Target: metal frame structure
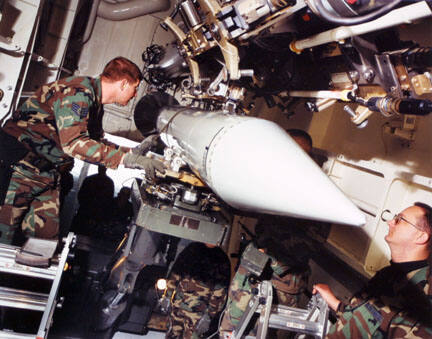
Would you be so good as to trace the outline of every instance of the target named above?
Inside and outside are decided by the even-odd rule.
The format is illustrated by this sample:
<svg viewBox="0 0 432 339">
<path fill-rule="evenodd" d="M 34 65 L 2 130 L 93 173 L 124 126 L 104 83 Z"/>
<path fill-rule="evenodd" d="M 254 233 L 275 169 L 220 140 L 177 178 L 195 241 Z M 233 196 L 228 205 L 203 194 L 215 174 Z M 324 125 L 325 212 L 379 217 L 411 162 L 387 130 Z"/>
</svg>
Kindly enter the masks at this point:
<svg viewBox="0 0 432 339">
<path fill-rule="evenodd" d="M 240 321 L 232 335 L 231 339 L 239 339 L 243 337 L 244 332 L 254 313 L 259 313 L 258 325 L 256 339 L 265 339 L 267 334 L 268 328 L 274 328 L 310 335 L 316 338 L 324 338 L 327 331 L 327 327 L 329 311 L 328 305 L 319 294 L 314 295 L 309 302 L 307 309 L 296 308 L 279 305 L 272 305 L 273 295 L 272 286 L 271 282 L 266 280 L 261 282 L 257 288 L 257 292 L 249 302 L 247 307 Z M 248 338 L 253 338 L 249 335 Z"/>
<path fill-rule="evenodd" d="M 0 244 L 0 273 L 5 273 L 30 277 L 48 280 L 52 280 L 52 285 L 48 294 L 16 289 L 4 287 L 0 287 L 0 306 L 10 307 L 20 309 L 39 311 L 43 312 L 37 334 L 16 333 L 12 331 L 0 330 L 0 337 L 15 338 L 36 338 L 38 339 L 47 338 L 55 308 L 58 303 L 58 290 L 70 249 L 74 246 L 76 237 L 73 233 L 69 233 L 67 237 L 63 239 L 64 244 L 61 253 L 52 259 L 50 267 L 44 268 L 36 267 L 20 264 L 15 261 L 15 257 L 20 248 L 8 245 Z"/>
</svg>

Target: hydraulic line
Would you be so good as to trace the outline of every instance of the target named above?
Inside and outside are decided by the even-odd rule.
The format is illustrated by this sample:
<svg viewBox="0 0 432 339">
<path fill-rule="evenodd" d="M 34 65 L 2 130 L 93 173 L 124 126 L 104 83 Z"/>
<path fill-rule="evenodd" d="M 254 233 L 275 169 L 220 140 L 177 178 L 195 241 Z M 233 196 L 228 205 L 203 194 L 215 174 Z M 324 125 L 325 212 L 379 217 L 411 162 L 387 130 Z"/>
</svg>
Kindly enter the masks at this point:
<svg viewBox="0 0 432 339">
<path fill-rule="evenodd" d="M 389 96 L 381 97 L 372 97 L 367 100 L 355 95 L 352 92 L 348 94 L 348 99 L 361 105 L 367 107 L 370 111 L 381 112 L 385 116 L 390 116 L 394 114 L 406 114 L 419 115 L 423 116 L 428 114 L 432 112 L 432 101 L 428 100 L 417 99 L 411 98 L 394 98 Z"/>
<path fill-rule="evenodd" d="M 382 113 L 386 115 L 391 114 L 405 114 L 420 115 L 422 116 L 427 115 L 432 112 L 432 101 L 428 100 L 424 100 L 409 98 L 402 99 L 389 97 L 376 97 L 370 98 L 367 102 L 367 106 L 370 110 Z"/>
</svg>

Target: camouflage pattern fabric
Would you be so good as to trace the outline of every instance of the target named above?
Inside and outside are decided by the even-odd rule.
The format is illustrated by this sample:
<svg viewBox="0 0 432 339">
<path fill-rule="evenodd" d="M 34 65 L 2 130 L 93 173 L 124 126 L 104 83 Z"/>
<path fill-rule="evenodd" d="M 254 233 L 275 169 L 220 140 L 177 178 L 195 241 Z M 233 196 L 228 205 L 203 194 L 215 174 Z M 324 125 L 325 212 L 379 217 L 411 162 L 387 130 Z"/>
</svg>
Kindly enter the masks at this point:
<svg viewBox="0 0 432 339">
<path fill-rule="evenodd" d="M 247 307 L 248 303 L 252 297 L 252 290 L 257 287 L 259 282 L 251 282 L 249 278 L 250 273 L 246 267 L 240 264 L 231 283 L 228 295 L 228 301 L 224 313 L 220 329 L 220 336 L 223 338 L 225 334 L 233 331 L 239 323 Z M 307 266 L 299 270 L 293 270 L 290 266 L 278 261 L 273 257 L 269 256 L 271 269 L 273 274 L 272 279 L 282 282 L 291 289 L 291 293 L 284 292 L 276 289 L 274 295 L 274 302 L 288 306 L 297 307 L 301 294 L 307 286 L 307 282 L 309 274 L 309 270 Z"/>
<path fill-rule="evenodd" d="M 273 298 L 273 302 L 292 307 L 299 307 L 299 301 L 301 294 L 307 287 L 308 279 L 310 272 L 308 261 L 311 256 L 319 247 L 316 240 L 307 235 L 305 230 L 315 222 L 291 218 L 283 218 L 275 216 L 265 216 L 259 220 L 255 230 L 258 248 L 265 248 L 267 254 L 271 259 L 270 265 L 272 270 L 272 280 L 277 280 L 286 284 L 288 288 L 292 289 L 291 294 L 274 288 Z M 232 332 L 238 324 L 252 296 L 251 291 L 256 285 L 250 283 L 248 279 L 249 273 L 246 268 L 240 265 L 234 277 L 229 290 L 227 306 L 224 313 L 220 329 L 222 338 L 227 333 Z M 314 227 L 312 232 L 316 230 Z"/>
<path fill-rule="evenodd" d="M 340 304 L 337 312 L 338 320 L 329 330 L 327 337 L 331 339 L 338 338 L 432 338 L 432 305 L 430 265 L 408 272 L 399 270 L 395 264 L 381 270 L 372 278 L 364 289 L 350 299 L 348 304 Z"/>
<path fill-rule="evenodd" d="M 41 172 L 35 167 L 23 160 L 13 166 L 13 172 L 6 195 L 4 205 L 0 207 L 0 221 L 1 241 L 5 243 L 11 243 L 16 229 L 21 225 L 23 233 L 28 236 L 34 236 L 42 238 L 54 238 L 58 235 L 59 223 L 59 192 L 57 188 L 58 182 L 58 176 L 55 171 L 45 172 Z"/>
<path fill-rule="evenodd" d="M 45 170 L 33 164 L 22 160 L 14 166 L 4 205 L 0 207 L 0 242 L 9 243 L 15 230 L 21 227 L 25 234 L 45 238 L 55 238 L 58 233 L 59 189 L 56 167 L 73 157 L 95 163 L 100 163 L 111 168 L 117 168 L 124 154 L 123 150 L 114 145 L 103 141 L 101 95 L 101 84 L 99 78 L 94 79 L 87 77 L 69 77 L 43 86 L 21 106 L 5 124 L 3 130 L 14 137 L 27 147 L 33 157 L 42 160 L 51 165 Z"/>
<path fill-rule="evenodd" d="M 79 77 L 69 77 L 43 86 L 21 106 L 5 124 L 4 131 L 13 136 L 26 145 L 31 151 L 55 164 L 61 164 L 68 156 L 95 163 L 100 163 L 109 168 L 117 168 L 120 163 L 124 153 L 113 144 L 101 140 L 103 136 L 102 123 L 101 84 L 99 78 Z"/>
<path fill-rule="evenodd" d="M 273 296 L 275 303 L 291 307 L 299 307 L 299 303 L 301 295 L 307 287 L 310 271 L 309 266 L 295 267 L 291 267 L 278 261 L 273 257 L 271 257 L 271 264 L 270 266 L 274 273 L 273 274 L 272 281 L 279 281 L 285 284 L 287 288 L 291 290 L 290 292 L 283 291 L 279 289 L 275 288 L 275 293 Z"/>
<path fill-rule="evenodd" d="M 209 248 L 201 243 L 192 243 L 180 254 L 175 264 L 168 280 L 167 293 L 167 297 L 172 298 L 172 305 L 169 317 L 170 321 L 170 325 L 166 337 L 169 338 L 198 338 L 201 336 L 196 332 L 196 327 L 200 319 L 207 313 L 210 319 L 214 319 L 222 310 L 225 304 L 230 277 L 230 263 L 226 254 L 219 247 Z"/>
<path fill-rule="evenodd" d="M 225 308 L 221 324 L 219 331 L 220 331 L 221 338 L 224 336 L 225 332 L 230 333 L 235 329 L 247 307 L 249 302 L 252 297 L 252 289 L 256 288 L 257 284 L 253 283 L 252 284 L 248 278 L 251 273 L 242 265 L 240 265 L 237 270 L 231 283 L 228 293 L 228 299 L 226 308 Z"/>
</svg>

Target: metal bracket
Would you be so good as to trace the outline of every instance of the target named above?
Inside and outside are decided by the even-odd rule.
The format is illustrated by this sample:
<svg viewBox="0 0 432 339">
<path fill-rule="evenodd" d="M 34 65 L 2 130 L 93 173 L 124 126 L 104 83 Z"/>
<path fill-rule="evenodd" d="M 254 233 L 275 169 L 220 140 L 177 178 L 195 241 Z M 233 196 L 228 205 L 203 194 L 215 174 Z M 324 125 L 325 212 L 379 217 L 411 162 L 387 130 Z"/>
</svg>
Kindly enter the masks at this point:
<svg viewBox="0 0 432 339">
<path fill-rule="evenodd" d="M 21 53 L 22 51 L 22 50 L 21 46 L 18 45 L 13 42 L 12 39 L 3 37 L 4 36 L 0 36 L 0 49 L 4 50 L 8 52 Z"/>
<path fill-rule="evenodd" d="M 398 79 L 398 75 L 389 54 L 382 54 L 380 55 L 375 55 L 375 62 L 376 60 L 378 74 L 383 83 L 383 86 L 386 91 L 390 93 L 395 97 L 402 97 L 402 90 Z"/>
</svg>

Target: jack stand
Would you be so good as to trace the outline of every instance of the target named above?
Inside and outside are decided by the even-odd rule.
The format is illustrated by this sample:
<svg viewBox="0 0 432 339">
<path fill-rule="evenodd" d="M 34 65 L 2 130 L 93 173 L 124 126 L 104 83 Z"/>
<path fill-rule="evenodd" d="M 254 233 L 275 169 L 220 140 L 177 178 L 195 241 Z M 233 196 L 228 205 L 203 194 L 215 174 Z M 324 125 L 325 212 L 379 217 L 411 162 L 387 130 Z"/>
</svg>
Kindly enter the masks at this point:
<svg viewBox="0 0 432 339">
<path fill-rule="evenodd" d="M 113 326 L 122 313 L 126 309 L 128 296 L 132 294 L 138 275 L 146 265 L 155 265 L 164 267 L 168 264 L 166 254 L 160 249 L 166 249 L 164 236 L 173 236 L 189 240 L 205 242 L 216 245 L 221 245 L 226 235 L 228 227 L 224 222 L 220 223 L 214 222 L 211 217 L 202 215 L 197 211 L 184 209 L 185 205 L 177 199 L 177 206 L 160 208 L 151 205 L 146 193 L 142 191 L 147 185 L 140 186 L 137 180 L 133 182 L 132 189 L 132 200 L 134 208 L 134 219 L 125 243 L 121 250 L 121 255 L 110 269 L 110 274 L 107 280 L 105 290 L 98 306 L 96 319 L 94 325 L 95 329 L 99 331 L 106 330 Z"/>
<path fill-rule="evenodd" d="M 329 311 L 328 305 L 319 294 L 313 295 L 306 309 L 295 308 L 282 305 L 272 305 L 273 294 L 271 281 L 261 281 L 257 288 L 257 292 L 250 301 L 239 323 L 232 334 L 231 339 L 240 339 L 242 336 L 254 313 L 259 313 L 257 336 L 255 337 L 248 336 L 247 338 L 265 339 L 266 337 L 268 328 L 273 328 L 285 330 L 313 336 L 322 339 L 326 336 Z"/>
</svg>

